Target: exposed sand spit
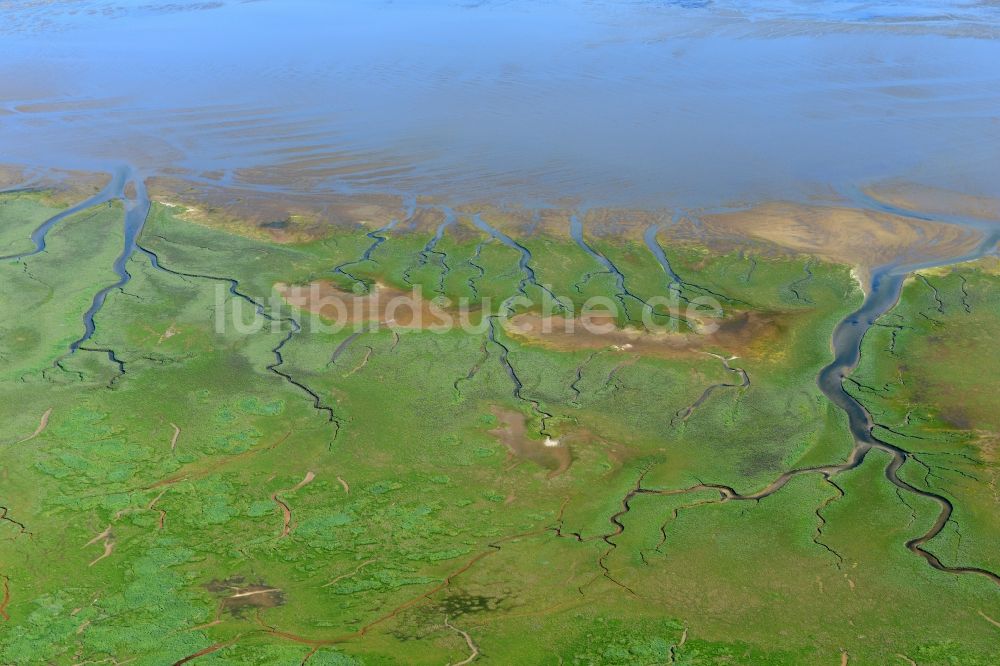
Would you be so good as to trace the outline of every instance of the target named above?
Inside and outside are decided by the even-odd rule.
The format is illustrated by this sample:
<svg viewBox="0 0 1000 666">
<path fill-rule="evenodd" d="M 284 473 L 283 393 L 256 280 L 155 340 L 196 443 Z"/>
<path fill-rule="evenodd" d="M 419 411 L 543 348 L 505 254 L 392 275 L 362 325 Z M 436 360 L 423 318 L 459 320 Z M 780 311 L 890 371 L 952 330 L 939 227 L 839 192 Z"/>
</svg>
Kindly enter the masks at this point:
<svg viewBox="0 0 1000 666">
<path fill-rule="evenodd" d="M 953 191 L 913 183 L 885 182 L 865 189 L 865 193 L 873 198 L 896 208 L 935 215 L 958 215 L 996 221 L 1000 224 L 1000 199 L 969 195 Z"/>
<path fill-rule="evenodd" d="M 803 205 L 785 202 L 770 202 L 742 211 L 706 215 L 702 220 L 705 230 L 711 235 L 726 237 L 746 237 L 761 240 L 795 252 L 808 254 L 838 263 L 859 267 L 864 274 L 873 267 L 904 259 L 908 261 L 931 260 L 963 255 L 971 251 L 981 239 L 981 233 L 960 226 L 847 207 Z"/>
</svg>

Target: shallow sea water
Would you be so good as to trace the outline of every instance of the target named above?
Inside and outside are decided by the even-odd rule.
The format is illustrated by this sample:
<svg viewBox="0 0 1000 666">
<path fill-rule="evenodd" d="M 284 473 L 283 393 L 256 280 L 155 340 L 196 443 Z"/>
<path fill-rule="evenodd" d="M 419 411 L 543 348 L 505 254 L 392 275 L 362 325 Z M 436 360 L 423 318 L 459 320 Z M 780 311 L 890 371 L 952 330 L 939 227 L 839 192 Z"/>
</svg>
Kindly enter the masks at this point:
<svg viewBox="0 0 1000 666">
<path fill-rule="evenodd" d="M 285 0 L 137 3 L 82 0 L 0 3 L 0 162 L 96 170 L 127 163 L 147 175 L 178 174 L 190 180 L 274 191 L 376 192 L 441 195 L 455 201 L 486 200 L 706 208 L 743 201 L 821 197 L 889 178 L 975 194 L 1000 195 L 1000 7 L 997 2 L 618 2 L 423 0 L 406 3 Z"/>
</svg>

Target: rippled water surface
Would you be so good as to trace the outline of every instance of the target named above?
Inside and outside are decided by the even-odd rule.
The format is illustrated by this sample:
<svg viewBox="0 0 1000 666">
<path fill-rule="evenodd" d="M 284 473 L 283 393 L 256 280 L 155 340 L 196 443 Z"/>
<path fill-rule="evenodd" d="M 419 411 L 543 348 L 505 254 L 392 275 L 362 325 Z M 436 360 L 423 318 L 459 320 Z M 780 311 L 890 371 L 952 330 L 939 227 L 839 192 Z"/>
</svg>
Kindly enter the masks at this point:
<svg viewBox="0 0 1000 666">
<path fill-rule="evenodd" d="M 127 163 L 148 174 L 170 173 L 205 182 L 281 190 L 393 192 L 446 195 L 455 200 L 576 198 L 589 203 L 704 206 L 749 199 L 800 198 L 892 177 L 977 194 L 1000 195 L 994 167 L 1000 162 L 1000 6 L 994 2 L 610 2 L 448 2 L 311 2 L 301 1 L 124 3 L 85 1 L 0 2 L 0 161 L 92 169 Z"/>
</svg>

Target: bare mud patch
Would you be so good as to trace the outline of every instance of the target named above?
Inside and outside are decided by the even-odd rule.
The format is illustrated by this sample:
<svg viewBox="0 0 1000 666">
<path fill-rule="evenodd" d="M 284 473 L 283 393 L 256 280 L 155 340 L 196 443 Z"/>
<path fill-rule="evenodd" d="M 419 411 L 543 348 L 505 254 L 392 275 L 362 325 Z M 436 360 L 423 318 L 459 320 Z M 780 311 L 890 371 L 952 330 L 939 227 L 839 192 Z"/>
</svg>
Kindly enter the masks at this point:
<svg viewBox="0 0 1000 666">
<path fill-rule="evenodd" d="M 755 356 L 755 349 L 766 349 L 785 337 L 795 315 L 790 313 L 744 311 L 717 321 L 714 333 L 686 333 L 652 330 L 634 327 L 618 328 L 610 318 L 590 317 L 587 321 L 557 317 L 547 319 L 532 313 L 519 314 L 507 321 L 505 330 L 510 336 L 525 344 L 535 344 L 558 351 L 607 350 L 618 353 L 671 359 L 696 357 L 709 350 L 724 349 L 729 353 L 745 356 Z"/>
<path fill-rule="evenodd" d="M 4 190 L 25 188 L 40 192 L 55 205 L 70 206 L 95 194 L 105 187 L 111 179 L 107 174 L 68 170 L 27 168 L 15 165 L 0 165 L 0 191 Z"/>
<path fill-rule="evenodd" d="M 552 478 L 566 471 L 572 463 L 572 453 L 567 443 L 561 439 L 547 438 L 543 440 L 527 437 L 526 416 L 518 411 L 494 407 L 490 409 L 499 422 L 499 426 L 489 431 L 489 434 L 497 438 L 507 447 L 509 459 L 515 463 L 525 459 L 549 471 L 546 478 Z"/>
<path fill-rule="evenodd" d="M 690 358 L 707 351 L 720 351 L 745 357 L 757 357 L 771 351 L 785 339 L 801 313 L 778 311 L 747 311 L 734 312 L 722 319 L 707 318 L 692 322 L 700 332 L 681 332 L 659 327 L 621 327 L 604 311 L 589 313 L 574 317 L 525 312 L 503 320 L 505 334 L 524 344 L 534 344 L 558 351 L 605 350 L 633 355 L 666 358 Z M 318 281 L 305 285 L 274 284 L 274 291 L 293 307 L 316 315 L 341 327 L 387 326 L 398 329 L 442 331 L 465 326 L 475 327 L 488 313 L 481 309 L 444 307 L 435 300 L 422 297 L 418 292 L 407 292 L 377 283 L 369 293 L 357 294 L 341 289 L 328 281 Z"/>
<path fill-rule="evenodd" d="M 402 219 L 406 214 L 399 197 L 384 195 L 336 195 L 305 192 L 290 192 L 277 198 L 267 190 L 262 191 L 251 185 L 245 187 L 192 182 L 178 178 L 161 176 L 148 180 L 149 193 L 152 200 L 171 209 L 175 216 L 185 221 L 202 226 L 221 229 L 250 238 L 285 244 L 302 243 L 327 237 L 336 232 L 383 227 L 393 219 Z"/>
<path fill-rule="evenodd" d="M 220 609 L 235 617 L 242 618 L 247 610 L 252 610 L 276 607 L 285 604 L 285 596 L 283 590 L 272 586 L 261 580 L 255 583 L 248 583 L 243 576 L 235 576 L 222 580 L 214 580 L 204 586 L 209 591 L 217 595 L 220 605 Z"/>
</svg>

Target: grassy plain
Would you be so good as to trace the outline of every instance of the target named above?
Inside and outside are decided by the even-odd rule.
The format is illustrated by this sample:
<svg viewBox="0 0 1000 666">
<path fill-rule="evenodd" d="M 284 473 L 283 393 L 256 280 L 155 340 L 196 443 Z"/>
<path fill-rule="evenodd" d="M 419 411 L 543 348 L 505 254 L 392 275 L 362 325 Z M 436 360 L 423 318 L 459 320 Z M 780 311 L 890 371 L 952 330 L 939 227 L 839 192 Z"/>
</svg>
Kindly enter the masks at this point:
<svg viewBox="0 0 1000 666">
<path fill-rule="evenodd" d="M 460 213 L 428 252 L 444 214 L 430 211 L 419 225 L 340 224 L 318 239 L 279 244 L 184 220 L 172 208 L 155 204 L 139 242 L 159 259 L 137 252 L 127 265 L 133 279 L 98 313 L 92 348 L 112 349 L 121 366 L 100 352 L 65 353 L 94 291 L 116 279 L 109 268 L 121 245 L 121 208 L 87 210 L 53 229 L 46 252 L 19 262 L 1 262 L 3 314 L 0 453 L 1 663 L 82 662 L 315 664 L 566 663 L 589 664 L 772 664 L 849 663 L 992 664 L 1000 659 L 991 619 L 1000 619 L 1000 596 L 989 581 L 934 571 L 902 545 L 933 522 L 937 507 L 900 495 L 883 479 L 877 454 L 834 484 L 806 475 L 764 501 L 722 501 L 715 491 L 658 494 L 706 482 L 752 493 L 789 468 L 842 461 L 852 447 L 846 420 L 817 390 L 815 375 L 830 359 L 829 332 L 862 298 L 846 266 L 768 252 L 713 252 L 692 242 L 662 244 L 688 295 L 716 293 L 733 331 L 750 315 L 770 322 L 761 335 L 710 337 L 651 355 L 620 348 L 560 349 L 510 332 L 336 331 L 278 298 L 273 285 L 328 281 L 346 290 L 389 287 L 496 305 L 523 291 L 537 300 L 544 284 L 578 308 L 587 296 L 621 297 L 614 279 L 585 277 L 604 268 L 567 236 L 544 228 L 524 241 L 537 284 L 529 280 L 520 253 Z M 958 337 L 952 362 L 927 363 L 928 335 L 917 335 L 920 311 L 943 322 L 931 332 L 952 340 L 948 317 L 980 317 L 979 330 L 995 329 L 996 275 L 988 267 L 929 278 L 949 293 L 945 313 L 927 312 L 926 287 L 914 282 L 897 311 L 914 336 L 905 348 L 938 389 L 924 394 L 858 395 L 897 426 L 913 404 L 912 435 L 956 469 L 953 452 L 978 457 L 974 475 L 995 473 L 995 422 L 985 387 L 980 400 L 939 401 L 964 367 L 990 356 L 983 336 Z M 996 569 L 987 487 L 932 465 L 933 482 L 954 491 L 963 541 L 948 531 L 931 548 Z M 629 290 L 644 299 L 667 292 L 667 277 L 639 239 L 604 236 L 588 240 L 624 273 Z M 0 208 L 0 242 L 21 250 L 36 223 L 52 213 L 43 199 L 8 198 Z M 858 382 L 884 384 L 900 357 L 876 353 L 892 329 L 883 326 L 868 341 Z M 564 470 L 543 443 L 547 433 L 572 461 Z M 246 326 L 256 305 L 272 317 L 260 329 Z"/>
</svg>

